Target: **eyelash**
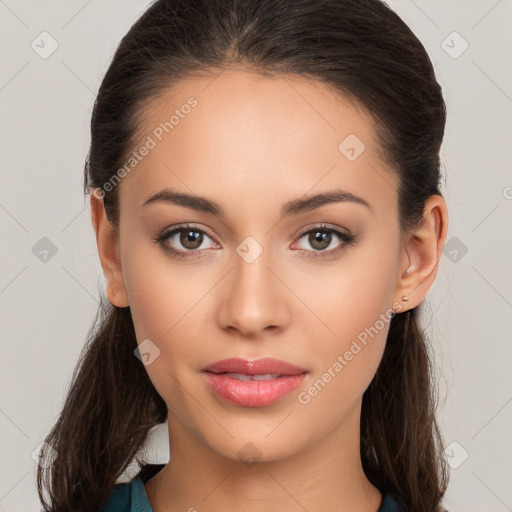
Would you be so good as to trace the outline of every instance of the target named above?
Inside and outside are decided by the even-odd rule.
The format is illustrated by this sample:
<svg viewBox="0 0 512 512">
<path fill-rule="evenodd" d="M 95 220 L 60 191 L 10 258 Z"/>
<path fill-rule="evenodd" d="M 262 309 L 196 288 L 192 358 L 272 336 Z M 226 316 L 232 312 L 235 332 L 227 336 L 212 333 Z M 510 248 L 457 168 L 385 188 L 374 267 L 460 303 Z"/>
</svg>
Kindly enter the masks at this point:
<svg viewBox="0 0 512 512">
<path fill-rule="evenodd" d="M 185 224 L 173 228 L 170 230 L 165 230 L 152 240 L 161 246 L 165 252 L 169 253 L 173 257 L 179 259 L 189 259 L 188 253 L 194 253 L 202 251 L 200 250 L 180 251 L 166 244 L 167 240 L 175 234 L 187 230 L 193 230 L 199 233 L 205 234 L 213 239 L 212 235 L 207 231 L 196 227 L 190 224 Z M 311 257 L 314 259 L 326 257 L 325 255 L 331 256 L 337 253 L 347 245 L 351 246 L 355 245 L 359 235 L 349 234 L 342 232 L 327 225 L 322 224 L 301 233 L 298 238 L 299 240 L 309 233 L 319 231 L 335 234 L 342 242 L 340 246 L 329 251 L 309 251 L 317 254 Z"/>
</svg>

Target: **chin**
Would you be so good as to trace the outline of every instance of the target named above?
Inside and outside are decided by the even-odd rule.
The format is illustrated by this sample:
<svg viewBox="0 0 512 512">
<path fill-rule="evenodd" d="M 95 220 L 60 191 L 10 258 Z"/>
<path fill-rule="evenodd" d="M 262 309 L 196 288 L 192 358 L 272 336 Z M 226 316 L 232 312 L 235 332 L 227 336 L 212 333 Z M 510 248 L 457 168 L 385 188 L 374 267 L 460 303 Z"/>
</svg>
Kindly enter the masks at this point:
<svg viewBox="0 0 512 512">
<path fill-rule="evenodd" d="M 246 436 L 241 429 L 237 431 L 238 435 L 233 438 L 226 436 L 222 442 L 211 442 L 219 440 L 211 440 L 206 444 L 219 455 L 233 461 L 237 461 L 242 463 L 248 467 L 251 467 L 258 463 L 275 462 L 285 459 L 297 453 L 299 447 L 295 445 L 289 445 L 285 443 L 286 439 L 294 439 L 293 435 L 283 431 L 281 436 L 276 435 L 273 439 L 268 438 L 268 433 L 255 434 L 248 428 Z"/>
</svg>

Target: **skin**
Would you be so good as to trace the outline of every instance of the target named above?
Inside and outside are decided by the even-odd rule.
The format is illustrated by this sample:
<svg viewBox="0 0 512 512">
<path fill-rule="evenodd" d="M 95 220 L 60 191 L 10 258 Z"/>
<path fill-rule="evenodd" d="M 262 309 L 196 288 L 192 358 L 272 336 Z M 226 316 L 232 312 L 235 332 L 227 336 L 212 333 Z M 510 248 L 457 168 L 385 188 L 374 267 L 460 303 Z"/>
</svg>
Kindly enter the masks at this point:
<svg viewBox="0 0 512 512">
<path fill-rule="evenodd" d="M 367 479 L 361 467 L 359 444 L 362 395 L 374 376 L 384 351 L 389 321 L 308 404 L 300 404 L 297 397 L 319 379 L 365 328 L 372 327 L 385 311 L 413 308 L 423 300 L 435 279 L 448 224 L 447 205 L 440 195 L 428 198 L 422 224 L 407 238 L 400 233 L 398 220 L 397 177 L 378 155 L 371 118 L 354 104 L 319 82 L 295 77 L 266 78 L 241 70 L 230 70 L 211 77 L 184 79 L 155 100 L 148 109 L 140 135 L 141 142 L 192 95 L 199 102 L 120 183 L 120 244 L 116 245 L 113 228 L 106 218 L 102 200 L 91 193 L 91 215 L 109 300 L 118 307 L 130 306 L 139 344 L 148 337 L 161 353 L 146 369 L 150 379 L 169 407 L 169 440 L 172 456 L 164 469 L 144 485 L 154 512 L 196 510 L 214 512 L 226 510 L 308 512 L 324 510 L 376 512 L 383 496 Z M 311 373 L 299 388 L 273 405 L 253 409 L 228 403 L 214 395 L 200 374 L 203 366 L 227 357 L 257 358 L 275 357 L 307 369 Z M 167 186 L 218 202 L 227 211 L 224 219 L 181 206 L 161 203 L 140 207 L 147 197 Z M 365 199 L 372 208 L 352 202 L 333 203 L 295 216 L 280 218 L 280 207 L 289 200 L 341 188 Z M 178 234 L 165 242 L 180 251 L 195 250 L 188 260 L 175 259 L 152 240 L 165 229 L 187 222 L 211 231 L 213 238 L 205 233 L 202 245 L 183 245 Z M 344 245 L 333 232 L 330 244 L 317 244 L 303 232 L 323 223 L 359 236 L 355 245 Z M 350 162 L 337 147 L 352 132 L 367 146 L 357 159 Z M 264 248 L 260 256 L 249 264 L 235 250 L 250 235 Z M 258 463 L 249 465 L 240 460 L 249 442 L 259 450 Z"/>
</svg>

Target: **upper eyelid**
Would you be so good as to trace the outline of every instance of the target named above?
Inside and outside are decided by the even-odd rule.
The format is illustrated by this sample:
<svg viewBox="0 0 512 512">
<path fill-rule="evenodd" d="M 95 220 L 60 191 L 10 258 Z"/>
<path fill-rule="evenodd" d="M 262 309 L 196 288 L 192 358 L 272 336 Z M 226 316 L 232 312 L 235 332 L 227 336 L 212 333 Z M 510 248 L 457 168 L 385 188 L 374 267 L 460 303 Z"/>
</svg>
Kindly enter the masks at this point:
<svg viewBox="0 0 512 512">
<path fill-rule="evenodd" d="M 330 225 L 330 223 L 319 223 L 305 228 L 299 232 L 297 236 L 301 236 L 311 231 L 316 229 L 320 230 L 333 231 L 338 231 L 349 236 L 353 234 L 346 228 L 339 226 Z"/>
<path fill-rule="evenodd" d="M 211 233 L 210 228 L 206 228 L 197 226 L 191 223 L 186 223 L 186 224 L 173 227 L 162 231 L 162 235 L 170 235 L 187 229 L 200 231 L 208 235 L 208 236 L 216 241 L 215 237 Z"/>
</svg>

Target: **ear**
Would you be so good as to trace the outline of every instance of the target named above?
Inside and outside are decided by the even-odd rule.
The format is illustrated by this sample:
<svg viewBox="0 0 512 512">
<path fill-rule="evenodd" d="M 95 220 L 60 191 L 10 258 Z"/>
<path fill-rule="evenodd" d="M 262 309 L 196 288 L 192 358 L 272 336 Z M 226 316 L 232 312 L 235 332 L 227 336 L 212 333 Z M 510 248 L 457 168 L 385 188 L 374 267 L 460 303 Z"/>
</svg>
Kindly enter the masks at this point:
<svg viewBox="0 0 512 512">
<path fill-rule="evenodd" d="M 96 237 L 97 245 L 101 264 L 106 281 L 107 293 L 107 297 L 112 304 L 118 307 L 125 307 L 129 306 L 122 271 L 119 245 L 116 239 L 116 233 L 105 212 L 103 198 L 100 189 L 94 189 L 90 195 L 91 218 Z"/>
<path fill-rule="evenodd" d="M 445 200 L 439 195 L 431 195 L 426 202 L 422 222 L 404 241 L 401 256 L 401 260 L 395 293 L 395 301 L 403 306 L 402 312 L 415 307 L 421 303 L 434 282 L 436 277 L 444 244 L 446 239 L 448 226 L 448 214 Z M 403 295 L 410 298 L 406 301 L 402 300 Z"/>
</svg>

